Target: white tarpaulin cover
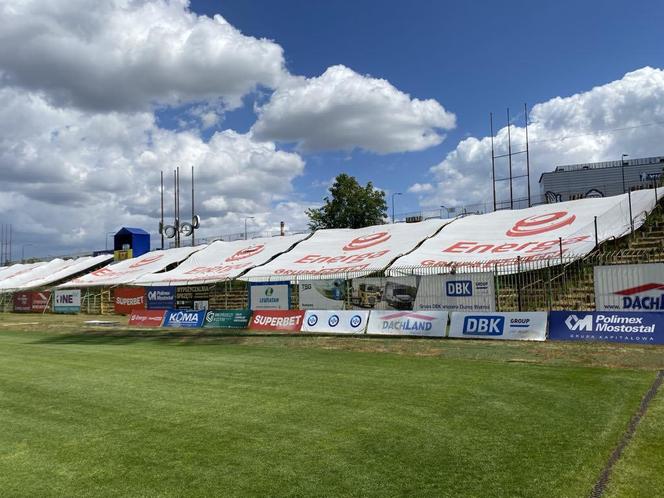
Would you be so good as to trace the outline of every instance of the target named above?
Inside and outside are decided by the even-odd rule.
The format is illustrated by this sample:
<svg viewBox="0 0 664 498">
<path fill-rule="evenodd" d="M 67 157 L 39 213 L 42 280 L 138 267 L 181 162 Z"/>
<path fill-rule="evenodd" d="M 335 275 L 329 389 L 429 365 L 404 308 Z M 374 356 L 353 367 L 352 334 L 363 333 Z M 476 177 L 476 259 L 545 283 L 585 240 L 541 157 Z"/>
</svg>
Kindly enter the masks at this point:
<svg viewBox="0 0 664 498">
<path fill-rule="evenodd" d="M 19 289 L 31 287 L 23 287 L 24 285 L 36 280 L 43 278 L 72 266 L 76 260 L 65 260 L 58 258 L 32 268 L 28 271 L 17 274 L 10 278 L 4 279 L 0 282 L 0 292 L 10 292 Z"/>
<path fill-rule="evenodd" d="M 15 264 L 8 266 L 4 267 L 0 267 L 0 283 L 8 279 L 29 271 L 35 268 L 44 264 L 44 262 L 36 262 L 38 263 L 20 264 Z"/>
<path fill-rule="evenodd" d="M 336 229 L 318 230 L 309 238 L 301 242 L 291 250 L 262 266 L 251 270 L 240 279 L 250 281 L 290 279 L 292 281 L 307 279 L 333 278 L 342 277 L 349 273 L 358 276 L 384 269 L 395 258 L 410 251 L 426 238 L 431 236 L 448 222 L 444 220 L 428 220 L 419 223 L 382 225 L 372 226 L 359 229 Z"/>
<path fill-rule="evenodd" d="M 630 232 L 630 223 L 628 194 L 618 196 L 587 199 L 542 205 L 520 210 L 503 210 L 481 215 L 474 215 L 456 219 L 410 254 L 400 258 L 388 270 L 389 274 L 396 275 L 410 272 L 420 274 L 432 273 L 432 269 L 440 273 L 446 272 L 456 265 L 463 265 L 491 269 L 496 265 L 512 265 L 513 269 L 501 271 L 516 271 L 517 256 L 522 264 L 537 260 L 560 258 L 560 238 L 562 238 L 563 255 L 567 257 L 582 257 L 595 248 L 595 217 L 597 217 L 597 233 L 599 242 L 623 236 Z M 654 208 L 656 199 L 654 190 L 643 190 L 630 193 L 635 229 L 642 225 L 648 213 Z M 662 188 L 657 194 L 661 198 L 664 193 Z"/>
<path fill-rule="evenodd" d="M 267 262 L 275 256 L 284 252 L 310 234 L 301 234 L 281 237 L 260 238 L 230 242 L 218 241 L 214 242 L 204 249 L 194 254 L 173 270 L 162 273 L 145 275 L 136 280 L 135 284 L 149 286 L 184 285 L 212 283 L 235 278 L 249 269 Z"/>
<path fill-rule="evenodd" d="M 102 286 L 111 286 L 131 283 L 138 278 L 144 275 L 162 270 L 171 264 L 178 263 L 185 259 L 191 254 L 206 247 L 204 244 L 200 246 L 170 249 L 162 251 L 153 251 L 136 258 L 126 260 L 102 268 L 58 286 L 60 288 L 68 288 Z"/>
<path fill-rule="evenodd" d="M 107 263 L 113 259 L 113 255 L 107 254 L 83 257 L 71 260 L 71 264 L 56 271 L 49 271 L 48 273 L 40 272 L 40 275 L 35 274 L 36 271 L 29 274 L 30 280 L 16 286 L 16 290 L 23 290 L 44 287 L 56 282 L 66 279 L 70 277 L 89 270 L 97 266 Z"/>
</svg>

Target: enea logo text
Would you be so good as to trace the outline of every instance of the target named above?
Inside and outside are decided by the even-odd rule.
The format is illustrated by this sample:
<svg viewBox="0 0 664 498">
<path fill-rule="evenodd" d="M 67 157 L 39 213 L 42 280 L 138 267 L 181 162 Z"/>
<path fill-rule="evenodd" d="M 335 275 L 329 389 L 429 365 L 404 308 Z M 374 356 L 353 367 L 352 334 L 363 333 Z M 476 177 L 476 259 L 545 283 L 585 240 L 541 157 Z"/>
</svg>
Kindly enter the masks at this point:
<svg viewBox="0 0 664 498">
<path fill-rule="evenodd" d="M 382 329 L 385 330 L 412 331 L 429 331 L 433 328 L 433 324 L 431 322 L 436 319 L 430 316 L 413 312 L 399 312 L 383 317 Z"/>
<path fill-rule="evenodd" d="M 649 283 L 615 292 L 616 295 L 622 296 L 622 308 L 632 310 L 664 310 L 664 284 L 660 283 Z M 638 295 L 645 293 L 654 293 L 657 295 Z"/>
<path fill-rule="evenodd" d="M 647 325 L 643 324 L 644 317 L 625 316 L 621 316 L 613 314 L 597 314 L 594 321 L 592 313 L 584 316 L 571 315 L 566 318 L 565 323 L 569 331 L 584 332 L 611 333 L 654 333 L 655 329 L 655 324 Z"/>
<path fill-rule="evenodd" d="M 467 335 L 498 336 L 503 335 L 505 323 L 505 317 L 501 316 L 481 316 L 467 316 L 464 318 L 462 334 Z"/>
<path fill-rule="evenodd" d="M 472 282 L 469 280 L 460 280 L 456 281 L 450 281 L 446 282 L 446 295 L 449 297 L 469 297 L 473 295 L 472 288 Z"/>
</svg>

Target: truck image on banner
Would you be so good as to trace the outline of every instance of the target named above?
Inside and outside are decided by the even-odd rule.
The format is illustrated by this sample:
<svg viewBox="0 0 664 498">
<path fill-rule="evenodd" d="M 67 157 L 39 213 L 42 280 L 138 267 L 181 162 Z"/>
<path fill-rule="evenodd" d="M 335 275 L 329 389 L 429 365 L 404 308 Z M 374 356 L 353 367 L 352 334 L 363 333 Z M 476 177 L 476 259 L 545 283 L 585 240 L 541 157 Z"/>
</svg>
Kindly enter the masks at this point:
<svg viewBox="0 0 664 498">
<path fill-rule="evenodd" d="M 451 322 L 448 336 L 452 338 L 482 339 L 517 340 L 542 341 L 546 340 L 547 324 L 547 312 L 518 312 L 500 313 L 492 312 L 488 313 L 474 312 L 453 312 L 451 316 Z"/>
<path fill-rule="evenodd" d="M 651 312 L 664 311 L 664 263 L 650 263 L 648 264 L 636 264 L 601 266 L 594 266 L 594 281 L 596 309 L 600 311 L 622 311 Z"/>
<path fill-rule="evenodd" d="M 317 310 L 334 309 L 340 310 L 344 308 L 347 291 L 346 281 L 341 279 L 313 281 L 299 284 L 299 309 L 313 309 Z"/>
<path fill-rule="evenodd" d="M 383 335 L 404 335 L 413 336 L 444 337 L 446 332 L 448 313 L 445 311 L 377 311 L 375 310 L 370 312 L 369 320 L 367 330 L 367 334 Z"/>
</svg>

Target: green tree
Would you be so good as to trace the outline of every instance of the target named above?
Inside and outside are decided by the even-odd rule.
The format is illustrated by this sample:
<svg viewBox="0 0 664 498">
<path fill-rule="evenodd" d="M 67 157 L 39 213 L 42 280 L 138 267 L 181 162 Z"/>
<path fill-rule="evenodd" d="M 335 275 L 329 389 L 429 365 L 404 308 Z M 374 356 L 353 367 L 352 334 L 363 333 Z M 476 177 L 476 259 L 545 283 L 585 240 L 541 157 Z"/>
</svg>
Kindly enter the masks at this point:
<svg viewBox="0 0 664 498">
<path fill-rule="evenodd" d="M 310 220 L 309 226 L 312 230 L 324 228 L 359 228 L 367 226 L 382 224 L 386 216 L 387 206 L 384 192 L 374 188 L 370 181 L 363 187 L 358 183 L 355 177 L 342 173 L 337 176 L 334 183 L 329 190 L 331 195 L 324 198 L 324 205 L 317 209 L 308 209 L 306 213 Z"/>
</svg>

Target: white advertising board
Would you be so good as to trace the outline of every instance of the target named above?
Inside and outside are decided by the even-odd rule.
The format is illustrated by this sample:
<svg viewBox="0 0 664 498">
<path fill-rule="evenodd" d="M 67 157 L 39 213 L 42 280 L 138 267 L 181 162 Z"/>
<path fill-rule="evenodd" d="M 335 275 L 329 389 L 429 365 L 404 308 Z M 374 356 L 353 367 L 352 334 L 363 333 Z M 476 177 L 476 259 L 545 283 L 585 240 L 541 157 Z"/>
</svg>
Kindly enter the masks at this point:
<svg viewBox="0 0 664 498">
<path fill-rule="evenodd" d="M 364 334 L 367 324 L 369 316 L 369 311 L 355 310 L 350 311 L 312 310 L 307 310 L 301 331 L 306 332 L 335 333 L 344 334 Z"/>
<path fill-rule="evenodd" d="M 540 312 L 480 313 L 452 312 L 451 317 L 451 323 L 449 333 L 449 338 L 482 339 L 523 340 L 534 341 L 542 341 L 546 340 L 547 322 L 547 312 Z"/>
<path fill-rule="evenodd" d="M 206 247 L 205 245 L 193 247 L 186 247 L 149 252 L 136 258 L 126 260 L 104 267 L 58 286 L 59 288 L 105 286 L 133 283 L 136 279 L 144 275 L 162 270 L 172 264 L 181 262 L 193 253 Z"/>
<path fill-rule="evenodd" d="M 621 311 L 660 312 L 664 311 L 664 263 L 651 263 L 649 264 L 639 264 L 600 266 L 594 266 L 594 279 L 596 310 L 601 311 Z"/>
<path fill-rule="evenodd" d="M 447 311 L 378 311 L 374 310 L 370 312 L 367 334 L 439 337 L 444 337 L 446 332 L 448 315 Z"/>
<path fill-rule="evenodd" d="M 310 309 L 323 310 L 339 310 L 344 309 L 347 287 L 345 280 L 338 279 L 334 280 L 313 280 L 306 283 L 299 284 L 299 308 L 306 310 Z"/>
<path fill-rule="evenodd" d="M 419 283 L 414 309 L 419 310 L 471 311 L 487 312 L 495 310 L 495 295 L 494 276 L 492 272 L 480 272 L 476 273 L 453 274 L 422 276 Z"/>
<path fill-rule="evenodd" d="M 444 220 L 429 220 L 418 223 L 378 225 L 359 229 L 334 229 L 318 230 L 310 237 L 263 266 L 250 270 L 240 279 L 252 281 L 258 281 L 272 279 L 289 279 L 293 281 L 326 278 L 330 279 L 347 277 L 349 273 L 355 276 L 365 275 L 374 271 L 386 268 L 391 261 L 415 248 L 421 241 L 431 236 L 448 222 Z"/>
<path fill-rule="evenodd" d="M 65 290 L 57 290 L 54 292 L 53 307 L 55 313 L 77 313 L 80 311 L 81 301 L 81 293 L 80 289 L 69 289 Z"/>
<path fill-rule="evenodd" d="M 517 272 L 517 260 L 523 268 L 527 268 L 529 262 L 545 259 L 556 259 L 560 257 L 560 241 L 564 257 L 581 257 L 595 248 L 595 216 L 597 220 L 597 234 L 599 242 L 623 236 L 630 232 L 629 203 L 627 193 L 617 196 L 602 198 L 593 198 L 542 205 L 520 210 L 502 210 L 480 215 L 472 215 L 456 219 L 411 253 L 396 260 L 388 270 L 388 274 L 400 274 L 399 267 L 414 267 L 414 272 L 422 274 L 431 273 L 432 268 L 440 269 L 440 273 L 445 273 L 458 266 L 465 264 L 471 267 L 508 272 Z M 646 216 L 655 206 L 655 190 L 643 190 L 630 193 L 635 228 L 640 227 Z M 657 192 L 660 199 L 664 194 L 664 188 Z"/>
<path fill-rule="evenodd" d="M 281 282 L 261 282 L 257 283 L 251 282 L 249 290 L 249 309 L 254 310 L 286 310 L 290 309 L 290 281 L 283 281 Z"/>
<path fill-rule="evenodd" d="M 280 237 L 260 238 L 228 242 L 222 241 L 216 241 L 205 248 L 195 253 L 176 268 L 167 272 L 143 275 L 133 282 L 137 285 L 151 286 L 186 285 L 212 283 L 235 278 L 249 269 L 266 263 L 277 255 L 289 250 L 293 246 L 308 236 L 308 234 L 300 234 Z"/>
</svg>

